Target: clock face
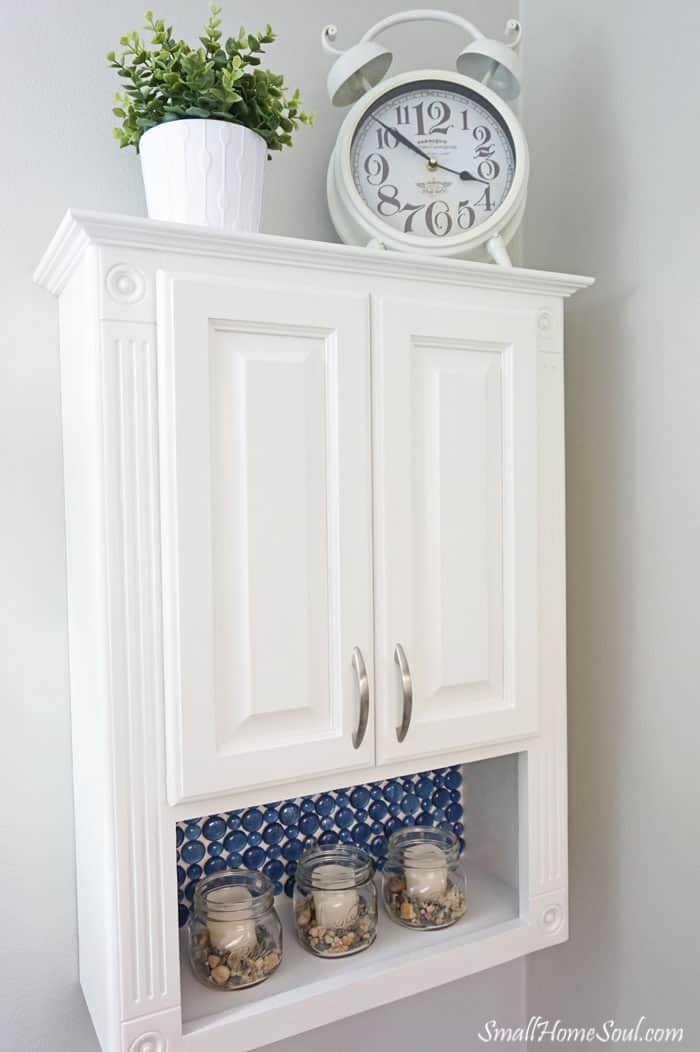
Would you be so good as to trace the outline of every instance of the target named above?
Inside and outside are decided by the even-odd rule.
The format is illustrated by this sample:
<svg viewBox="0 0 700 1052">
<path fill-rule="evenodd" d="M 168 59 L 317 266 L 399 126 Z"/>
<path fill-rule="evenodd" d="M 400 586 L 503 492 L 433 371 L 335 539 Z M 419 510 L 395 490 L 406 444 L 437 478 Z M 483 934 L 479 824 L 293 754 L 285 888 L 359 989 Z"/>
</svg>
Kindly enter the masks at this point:
<svg viewBox="0 0 700 1052">
<path fill-rule="evenodd" d="M 516 164 L 513 138 L 503 117 L 487 100 L 466 86 L 437 80 L 424 80 L 398 87 L 379 98 L 361 117 L 351 142 L 350 153 L 352 176 L 356 190 L 376 219 L 401 234 L 428 239 L 452 238 L 470 233 L 493 216 L 505 199 L 513 182 Z"/>
</svg>

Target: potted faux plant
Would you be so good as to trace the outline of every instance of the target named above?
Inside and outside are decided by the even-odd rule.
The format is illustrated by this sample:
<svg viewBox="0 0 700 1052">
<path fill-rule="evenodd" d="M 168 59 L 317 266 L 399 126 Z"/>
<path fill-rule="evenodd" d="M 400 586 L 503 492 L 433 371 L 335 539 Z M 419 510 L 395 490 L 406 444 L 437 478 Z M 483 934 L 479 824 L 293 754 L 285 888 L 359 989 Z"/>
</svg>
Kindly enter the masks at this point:
<svg viewBox="0 0 700 1052">
<path fill-rule="evenodd" d="M 150 45 L 133 32 L 121 37 L 122 54 L 108 53 L 107 60 L 123 81 L 122 91 L 117 94 L 113 112 L 121 123 L 113 131 L 121 146 L 134 146 L 140 154 L 148 211 L 150 218 L 212 226 L 230 231 L 258 231 L 260 219 L 265 156 L 292 144 L 292 135 L 301 123 L 311 123 L 311 117 L 302 110 L 298 91 L 288 96 L 282 76 L 261 68 L 262 47 L 276 39 L 269 24 L 262 33 L 249 34 L 242 28 L 238 36 L 222 39 L 220 8 L 212 6 L 198 48 L 173 38 L 172 28 L 147 11 L 145 28 L 151 36 Z"/>
</svg>

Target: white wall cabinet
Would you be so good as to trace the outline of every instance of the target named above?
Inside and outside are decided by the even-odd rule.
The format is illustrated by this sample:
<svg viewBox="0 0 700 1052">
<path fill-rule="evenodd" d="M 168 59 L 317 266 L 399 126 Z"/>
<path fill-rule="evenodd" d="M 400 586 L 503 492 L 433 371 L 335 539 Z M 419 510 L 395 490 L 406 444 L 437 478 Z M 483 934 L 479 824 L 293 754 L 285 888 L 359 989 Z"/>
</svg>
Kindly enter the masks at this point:
<svg viewBox="0 0 700 1052">
<path fill-rule="evenodd" d="M 223 1047 L 250 1049 L 561 941 L 567 932 L 562 301 L 589 279 L 262 236 L 229 237 L 183 226 L 86 213 L 67 213 L 35 276 L 60 299 L 61 356 L 81 982 L 104 1052 L 214 1052 Z M 334 971 L 289 945 L 278 976 L 245 995 L 194 991 L 178 949 L 175 827 L 178 820 L 447 766 L 464 764 L 471 896 L 469 915 L 445 936 L 416 936 L 396 929 Z"/>
</svg>

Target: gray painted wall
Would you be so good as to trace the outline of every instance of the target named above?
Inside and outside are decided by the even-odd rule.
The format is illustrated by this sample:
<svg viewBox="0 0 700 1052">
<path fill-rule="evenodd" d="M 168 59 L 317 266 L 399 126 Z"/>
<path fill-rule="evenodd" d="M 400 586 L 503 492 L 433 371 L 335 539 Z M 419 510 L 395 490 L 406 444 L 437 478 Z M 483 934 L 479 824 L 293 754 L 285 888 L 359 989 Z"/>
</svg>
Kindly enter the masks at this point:
<svg viewBox="0 0 700 1052">
<path fill-rule="evenodd" d="M 568 523 L 568 592 L 571 928 L 570 943 L 527 960 L 528 1012 L 589 1026 L 610 1017 L 627 1024 L 646 1014 L 654 1025 L 685 1025 L 687 1049 L 700 1049 L 700 1025 L 697 1019 L 700 864 L 700 819 L 697 752 L 700 727 L 700 411 L 700 311 L 698 249 L 700 242 L 698 103 L 700 96 L 700 8 L 690 1 L 665 5 L 623 0 L 589 0 L 584 4 L 524 0 L 527 76 L 525 123 L 533 154 L 532 188 L 525 226 L 525 258 L 527 265 L 595 274 L 596 288 L 574 299 L 568 312 L 566 364 Z"/>
<path fill-rule="evenodd" d="M 7 96 L 2 111 L 3 164 L 0 168 L 0 478 L 2 537 L 0 548 L 0 696 L 4 704 L 6 733 L 0 737 L 0 776 L 5 794 L 0 875 L 3 899 L 3 952 L 0 956 L 0 1046 L 10 1052 L 96 1052 L 97 1045 L 77 983 L 69 723 L 62 476 L 56 306 L 49 296 L 31 285 L 32 270 L 67 205 L 143 215 L 144 207 L 138 163 L 132 151 L 119 151 L 111 137 L 113 77 L 102 58 L 122 33 L 140 24 L 147 0 L 45 2 L 32 10 L 4 3 L 0 49 Z M 324 96 L 326 65 L 318 44 L 321 25 L 335 20 L 341 28 L 340 47 L 352 42 L 371 22 L 401 6 L 398 0 L 357 0 L 353 3 L 266 0 L 265 4 L 225 0 L 236 30 L 241 20 L 251 28 L 268 19 L 281 34 L 273 58 L 318 116 L 315 130 L 302 132 L 297 147 L 269 165 L 264 229 L 300 237 L 333 238 L 323 195 L 326 163 L 342 114 L 331 109 Z M 284 1044 L 285 1052 L 333 1047 L 341 1052 L 396 1043 L 406 1052 L 431 1047 L 438 1029 L 444 1041 L 460 1049 L 475 1047 L 477 1029 L 489 1017 L 514 1026 L 523 1017 L 523 962 L 516 963 Z M 396 31 L 393 38 L 401 57 L 396 70 L 432 63 L 449 66 L 457 49 L 451 31 L 439 27 Z M 195 37 L 207 7 L 205 0 L 166 0 L 153 6 L 173 21 L 179 34 Z M 473 0 L 464 11 L 494 33 L 516 9 L 515 0 Z M 18 792 L 22 804 L 8 805 Z"/>
</svg>

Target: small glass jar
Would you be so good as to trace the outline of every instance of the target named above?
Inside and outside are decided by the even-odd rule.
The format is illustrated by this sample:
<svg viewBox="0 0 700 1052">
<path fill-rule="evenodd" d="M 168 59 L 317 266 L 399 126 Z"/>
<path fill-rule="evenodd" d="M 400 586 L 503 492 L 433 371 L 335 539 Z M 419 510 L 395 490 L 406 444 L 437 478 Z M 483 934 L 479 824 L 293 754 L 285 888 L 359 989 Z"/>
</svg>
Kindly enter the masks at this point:
<svg viewBox="0 0 700 1052">
<path fill-rule="evenodd" d="M 228 991 L 252 986 L 268 978 L 278 967 L 282 954 L 282 927 L 274 906 L 274 892 L 272 883 L 264 874 L 246 870 L 211 875 L 197 884 L 189 926 L 189 947 L 191 964 L 196 978 L 207 987 Z"/>
<path fill-rule="evenodd" d="M 367 852 L 353 845 L 340 844 L 324 847 L 311 847 L 304 852 L 299 860 L 295 878 L 294 905 L 297 935 L 302 945 L 315 955 L 322 957 L 340 957 L 357 953 L 367 948 L 375 940 L 377 927 L 377 893 L 373 878 L 373 865 Z"/>
<path fill-rule="evenodd" d="M 453 925 L 466 912 L 466 878 L 459 861 L 460 847 L 458 838 L 451 831 L 417 825 L 396 830 L 390 837 L 386 861 L 383 872 L 383 900 L 388 913 L 398 923 L 417 930 L 435 930 Z"/>
</svg>

